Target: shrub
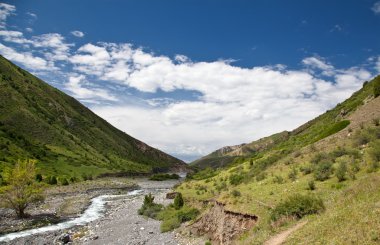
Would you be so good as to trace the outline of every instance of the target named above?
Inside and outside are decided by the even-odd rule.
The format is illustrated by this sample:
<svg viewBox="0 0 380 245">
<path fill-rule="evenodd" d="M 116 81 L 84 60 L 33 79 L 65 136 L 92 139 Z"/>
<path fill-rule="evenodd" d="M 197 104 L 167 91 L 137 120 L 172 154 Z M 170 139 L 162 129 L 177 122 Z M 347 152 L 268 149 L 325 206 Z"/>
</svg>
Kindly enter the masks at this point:
<svg viewBox="0 0 380 245">
<path fill-rule="evenodd" d="M 300 171 L 305 175 L 307 175 L 311 173 L 312 173 L 313 169 L 312 166 L 308 165 L 300 167 Z"/>
<path fill-rule="evenodd" d="M 347 167 L 346 163 L 342 161 L 342 162 L 339 163 L 338 167 L 335 172 L 336 177 L 337 177 L 339 182 L 341 182 L 345 180 L 346 180 Z"/>
<path fill-rule="evenodd" d="M 183 207 L 184 203 L 184 201 L 181 193 L 180 192 L 178 193 L 177 194 L 174 200 L 174 207 L 177 211 L 178 210 Z"/>
<path fill-rule="evenodd" d="M 154 203 L 154 196 L 150 193 L 147 195 L 145 195 L 144 200 L 142 207 L 138 210 L 138 214 L 141 215 L 143 215 L 152 218 L 156 218 L 157 214 L 162 210 L 163 206 L 164 205 Z"/>
<path fill-rule="evenodd" d="M 240 197 L 241 195 L 241 193 L 237 190 L 233 190 L 231 193 L 233 197 Z"/>
<path fill-rule="evenodd" d="M 43 179 L 43 178 L 41 174 L 37 174 L 35 178 L 35 179 L 37 182 L 41 182 Z"/>
<path fill-rule="evenodd" d="M 264 180 L 267 176 L 265 172 L 261 172 L 260 174 L 256 176 L 256 181 L 260 181 Z"/>
<path fill-rule="evenodd" d="M 175 174 L 164 174 L 160 173 L 162 174 L 155 174 L 153 175 L 149 178 L 150 180 L 161 181 L 172 179 L 179 179 L 180 177 L 179 175 Z"/>
<path fill-rule="evenodd" d="M 282 217 L 294 217 L 300 219 L 306 215 L 319 213 L 325 209 L 322 199 L 316 197 L 311 195 L 306 195 L 296 194 L 291 196 L 286 200 L 280 203 L 272 210 L 271 215 L 271 220 L 276 221 Z"/>
<path fill-rule="evenodd" d="M 274 176 L 273 182 L 278 184 L 282 184 L 284 181 L 283 177 L 278 175 Z"/>
<path fill-rule="evenodd" d="M 373 93 L 374 97 L 378 97 L 380 94 L 380 79 L 376 79 L 374 82 Z"/>
<path fill-rule="evenodd" d="M 48 184 L 53 185 L 57 185 L 58 182 L 56 176 L 50 176 L 48 179 Z"/>
<path fill-rule="evenodd" d="M 298 175 L 297 169 L 293 167 L 291 171 L 288 175 L 288 178 L 293 181 L 295 181 L 297 178 L 297 173 Z"/>
<path fill-rule="evenodd" d="M 316 189 L 315 182 L 312 180 L 311 179 L 308 183 L 308 190 L 315 190 Z"/>
<path fill-rule="evenodd" d="M 331 163 L 327 161 L 322 161 L 324 162 L 319 163 L 316 167 L 314 171 L 314 175 L 315 179 L 319 181 L 323 181 L 329 179 L 330 176 L 333 172 L 332 163 Z"/>
<path fill-rule="evenodd" d="M 244 177 L 242 175 L 236 174 L 232 174 L 234 175 L 230 175 L 229 180 L 231 185 L 237 185 L 241 183 L 242 183 Z"/>
<path fill-rule="evenodd" d="M 4 202 L 5 206 L 10 208 L 14 210 L 19 218 L 26 218 L 25 210 L 31 203 L 36 202 L 43 200 L 42 192 L 43 192 L 41 184 L 35 181 L 36 172 L 35 165 L 36 161 L 32 160 L 18 161 L 13 169 L 6 169 L 3 174 L 3 178 L 9 184 L 3 188 L 2 187 L 0 198 Z"/>
<path fill-rule="evenodd" d="M 69 185 L 69 183 L 67 179 L 65 178 L 64 177 L 61 181 L 61 184 L 65 186 Z"/>
<path fill-rule="evenodd" d="M 180 210 L 177 215 L 178 218 L 181 223 L 186 222 L 192 220 L 193 220 L 199 215 L 200 211 L 194 208 L 191 208 L 191 209 L 184 211 L 186 210 Z"/>
</svg>

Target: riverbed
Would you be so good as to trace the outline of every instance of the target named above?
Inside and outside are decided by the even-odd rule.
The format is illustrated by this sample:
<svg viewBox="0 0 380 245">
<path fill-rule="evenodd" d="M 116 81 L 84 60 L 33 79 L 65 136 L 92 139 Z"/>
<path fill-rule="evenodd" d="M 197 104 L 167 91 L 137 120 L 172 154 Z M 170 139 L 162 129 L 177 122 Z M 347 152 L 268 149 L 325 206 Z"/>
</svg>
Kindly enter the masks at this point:
<svg viewBox="0 0 380 245">
<path fill-rule="evenodd" d="M 179 244 L 204 244 L 204 241 L 200 238 L 184 236 L 176 231 L 164 233 L 159 232 L 160 222 L 156 220 L 146 218 L 137 214 L 137 210 L 141 207 L 144 195 L 148 193 L 154 194 L 156 202 L 167 205 L 173 201 L 165 198 L 166 194 L 178 181 L 165 181 L 159 182 L 142 179 L 137 180 L 138 190 L 130 191 L 124 194 L 116 195 L 111 195 L 104 193 L 93 198 L 86 210 L 77 217 L 55 224 L 34 229 L 19 232 L 0 237 L 0 241 L 3 240 L 8 244 L 60 244 L 65 237 L 70 237 L 72 244 L 129 244 L 133 245 L 142 244 L 166 244 L 170 245 Z"/>
</svg>

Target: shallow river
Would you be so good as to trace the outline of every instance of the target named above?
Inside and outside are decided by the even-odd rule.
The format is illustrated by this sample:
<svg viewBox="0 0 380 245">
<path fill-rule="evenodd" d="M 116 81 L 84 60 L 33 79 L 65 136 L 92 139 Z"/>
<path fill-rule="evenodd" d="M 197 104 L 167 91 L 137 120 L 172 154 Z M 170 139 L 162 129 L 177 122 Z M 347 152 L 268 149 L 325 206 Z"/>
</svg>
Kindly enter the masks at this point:
<svg viewBox="0 0 380 245">
<path fill-rule="evenodd" d="M 0 242 L 8 242 L 17 238 L 19 238 L 37 234 L 51 231 L 55 231 L 70 228 L 79 225 L 84 225 L 99 218 L 103 216 L 105 209 L 105 204 L 110 201 L 116 197 L 121 198 L 124 196 L 133 196 L 142 194 L 144 190 L 136 190 L 128 192 L 126 195 L 104 195 L 98 196 L 92 199 L 91 203 L 82 215 L 76 218 L 56 224 L 33 229 L 26 230 L 18 232 L 11 233 L 1 236 L 0 237 Z"/>
</svg>

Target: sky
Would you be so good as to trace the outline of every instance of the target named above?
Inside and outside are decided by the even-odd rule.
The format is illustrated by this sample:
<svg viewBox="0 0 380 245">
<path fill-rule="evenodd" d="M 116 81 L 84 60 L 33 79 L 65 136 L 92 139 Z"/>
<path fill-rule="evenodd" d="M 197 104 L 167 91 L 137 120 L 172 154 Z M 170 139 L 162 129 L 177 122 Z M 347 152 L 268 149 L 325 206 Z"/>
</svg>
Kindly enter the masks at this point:
<svg viewBox="0 0 380 245">
<path fill-rule="evenodd" d="M 322 0 L 318 1 L 286 0 L 67 0 L 16 0 L 0 2 L 0 54 L 57 88 L 74 97 L 116 127 L 130 135 L 166 152 L 186 161 L 192 161 L 223 146 L 245 143 L 285 130 L 291 130 L 333 107 L 361 88 L 362 84 L 380 73 L 380 1 L 368 0 Z"/>
</svg>

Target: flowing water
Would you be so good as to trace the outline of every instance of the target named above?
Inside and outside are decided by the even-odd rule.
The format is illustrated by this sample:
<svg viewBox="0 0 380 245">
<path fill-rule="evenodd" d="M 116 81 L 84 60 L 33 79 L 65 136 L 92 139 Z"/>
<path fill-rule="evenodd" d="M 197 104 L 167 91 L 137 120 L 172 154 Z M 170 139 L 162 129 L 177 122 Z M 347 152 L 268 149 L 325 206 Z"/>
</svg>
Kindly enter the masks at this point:
<svg viewBox="0 0 380 245">
<path fill-rule="evenodd" d="M 24 237 L 44 232 L 53 231 L 70 228 L 79 225 L 84 225 L 99 218 L 104 214 L 105 208 L 105 204 L 111 200 L 109 199 L 117 197 L 120 198 L 124 196 L 133 196 L 141 194 L 144 190 L 136 190 L 128 192 L 126 195 L 103 195 L 93 198 L 91 203 L 82 215 L 76 218 L 56 224 L 28 230 L 6 234 L 7 235 L 0 236 L 0 242 L 5 242 L 10 241 L 17 238 Z"/>
</svg>

